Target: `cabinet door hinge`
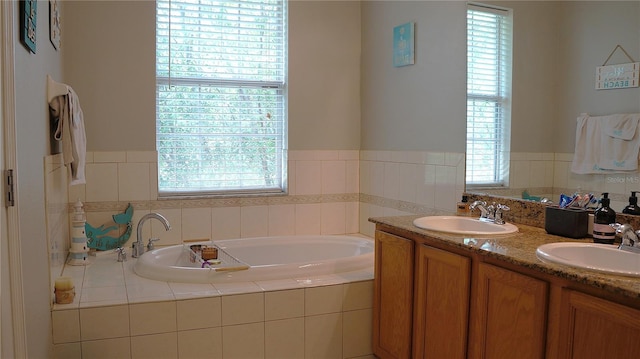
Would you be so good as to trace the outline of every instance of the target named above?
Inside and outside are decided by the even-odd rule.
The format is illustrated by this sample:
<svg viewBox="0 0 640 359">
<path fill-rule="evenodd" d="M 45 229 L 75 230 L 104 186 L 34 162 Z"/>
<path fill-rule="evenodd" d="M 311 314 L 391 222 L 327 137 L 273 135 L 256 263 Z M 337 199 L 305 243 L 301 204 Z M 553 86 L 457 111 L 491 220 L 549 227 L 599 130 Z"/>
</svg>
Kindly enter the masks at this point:
<svg viewBox="0 0 640 359">
<path fill-rule="evenodd" d="M 7 207 L 11 207 L 15 205 L 15 196 L 14 189 L 15 191 L 14 180 L 14 169 L 10 169 L 6 171 L 6 189 L 5 191 L 6 195 L 6 199 L 5 206 Z"/>
</svg>

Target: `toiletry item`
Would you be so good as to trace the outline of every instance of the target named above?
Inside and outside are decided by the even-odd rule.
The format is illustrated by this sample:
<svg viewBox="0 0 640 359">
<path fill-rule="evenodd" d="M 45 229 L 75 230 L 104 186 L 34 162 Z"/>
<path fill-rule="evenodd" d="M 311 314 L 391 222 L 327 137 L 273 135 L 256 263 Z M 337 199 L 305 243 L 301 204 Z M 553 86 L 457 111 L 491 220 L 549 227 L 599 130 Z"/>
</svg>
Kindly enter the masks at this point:
<svg viewBox="0 0 640 359">
<path fill-rule="evenodd" d="M 457 203 L 457 207 L 456 211 L 457 215 L 462 216 L 467 216 L 470 214 L 470 210 L 468 201 L 468 197 L 467 195 L 463 195 L 461 201 Z"/>
<path fill-rule="evenodd" d="M 636 215 L 640 215 L 640 208 L 637 204 L 638 199 L 636 196 L 637 191 L 632 191 L 630 196 L 629 199 L 629 204 L 623 209 L 622 213 L 627 214 Z"/>
<path fill-rule="evenodd" d="M 58 277 L 55 281 L 54 288 L 55 298 L 55 302 L 59 304 L 68 304 L 73 302 L 75 295 L 75 289 L 73 283 L 72 277 Z"/>
<path fill-rule="evenodd" d="M 593 240 L 596 243 L 609 244 L 613 244 L 615 237 L 615 229 L 610 226 L 610 224 L 615 223 L 616 215 L 614 210 L 609 207 L 610 203 L 610 199 L 608 197 L 608 193 L 602 193 L 601 205 L 594 213 Z"/>
</svg>

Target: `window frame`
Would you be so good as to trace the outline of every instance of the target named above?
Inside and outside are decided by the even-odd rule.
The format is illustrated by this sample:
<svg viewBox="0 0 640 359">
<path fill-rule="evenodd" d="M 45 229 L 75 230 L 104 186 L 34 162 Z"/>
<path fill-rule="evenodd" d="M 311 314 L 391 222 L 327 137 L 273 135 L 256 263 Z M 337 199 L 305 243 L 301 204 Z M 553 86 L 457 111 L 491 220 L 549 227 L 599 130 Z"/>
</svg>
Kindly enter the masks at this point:
<svg viewBox="0 0 640 359">
<path fill-rule="evenodd" d="M 468 3 L 466 12 L 467 16 L 467 29 L 466 33 L 467 41 L 467 114 L 466 166 L 467 168 L 465 181 L 467 188 L 505 188 L 509 186 L 510 139 L 511 111 L 512 92 L 511 87 L 513 48 L 513 13 L 511 9 L 478 3 Z M 470 54 L 470 30 L 469 17 L 472 10 L 501 16 L 496 21 L 496 31 L 494 35 L 500 39 L 498 48 L 493 55 L 497 57 L 497 64 L 499 68 L 494 79 L 496 83 L 495 92 L 489 94 L 480 92 L 475 92 L 470 89 L 472 82 L 470 77 L 472 58 Z M 477 180 L 472 179 L 474 165 L 478 166 L 472 152 L 473 144 L 478 144 L 483 141 L 475 138 L 471 139 L 475 126 L 481 121 L 475 122 L 474 111 L 480 108 L 474 104 L 470 106 L 471 101 L 485 102 L 493 105 L 494 114 L 497 118 L 493 131 L 493 139 L 487 139 L 485 143 L 491 143 L 491 159 L 487 160 L 493 167 L 491 179 Z M 507 32 L 499 33 L 503 25 L 507 26 Z"/>
<path fill-rule="evenodd" d="M 160 15 L 159 8 L 161 1 L 156 2 L 156 93 L 156 144 L 158 159 L 157 177 L 158 181 L 158 197 L 165 199 L 177 198 L 181 199 L 219 197 L 237 197 L 285 195 L 288 193 L 287 161 L 288 143 L 288 113 L 287 109 L 288 87 L 287 75 L 288 69 L 288 6 L 286 0 L 277 0 L 281 9 L 281 37 L 275 38 L 282 41 L 280 50 L 282 51 L 281 60 L 278 64 L 281 77 L 275 80 L 253 78 L 231 79 L 220 76 L 202 76 L 194 77 L 173 75 L 169 65 L 169 70 L 162 73 L 159 67 L 160 52 L 159 47 L 161 35 L 159 35 Z M 280 118 L 274 122 L 278 128 L 276 133 L 274 163 L 277 175 L 273 185 L 251 186 L 228 188 L 203 188 L 179 189 L 161 186 L 161 176 L 163 172 L 162 159 L 163 154 L 160 148 L 161 135 L 159 131 L 161 118 L 160 109 L 161 98 L 160 93 L 163 86 L 172 88 L 186 86 L 196 89 L 204 87 L 241 91 L 243 89 L 274 93 L 277 98 L 278 111 L 274 114 Z M 171 63 L 171 29 L 168 36 L 163 36 L 163 40 L 169 39 L 169 64 Z M 169 4 L 180 2 L 180 0 L 169 0 L 162 3 Z M 189 1 L 200 5 L 207 1 Z M 245 0 L 233 0 L 232 3 L 243 3 Z M 217 135 L 207 134 L 209 139 Z M 194 172 L 192 176 L 198 175 Z"/>
</svg>

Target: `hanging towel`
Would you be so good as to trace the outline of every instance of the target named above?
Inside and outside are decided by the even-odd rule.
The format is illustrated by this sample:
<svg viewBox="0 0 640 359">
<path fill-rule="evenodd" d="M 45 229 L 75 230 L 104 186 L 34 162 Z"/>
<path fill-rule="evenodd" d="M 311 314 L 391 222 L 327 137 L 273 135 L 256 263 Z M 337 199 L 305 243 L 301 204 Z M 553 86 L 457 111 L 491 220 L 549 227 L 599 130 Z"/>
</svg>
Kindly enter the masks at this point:
<svg viewBox="0 0 640 359">
<path fill-rule="evenodd" d="M 581 114 L 577 119 L 576 136 L 576 140 L 573 160 L 571 170 L 574 173 L 580 174 L 601 173 L 604 171 L 597 166 L 599 148 L 601 139 L 600 132 L 600 123 L 596 121 L 590 120 L 589 114 Z"/>
<path fill-rule="evenodd" d="M 608 116 L 592 117 L 594 121 L 600 122 L 601 130 L 601 139 L 598 163 L 599 168 L 610 170 L 635 171 L 638 167 L 638 158 L 640 151 L 640 134 L 638 134 L 638 124 L 640 121 L 640 114 L 617 114 Z"/>
<path fill-rule="evenodd" d="M 84 125 L 83 114 L 78 98 L 74 90 L 68 86 L 68 93 L 64 95 L 54 97 L 49 104 L 51 109 L 52 116 L 58 118 L 58 125 L 54 135 L 55 140 L 62 140 L 62 152 L 65 166 L 69 169 L 70 177 L 70 185 L 86 184 L 85 175 L 86 137 Z"/>
<path fill-rule="evenodd" d="M 638 158 L 640 151 L 640 125 L 640 114 L 600 116 L 591 116 L 582 113 L 577 119 L 575 150 L 571 170 L 575 174 L 629 173 L 638 169 Z"/>
</svg>

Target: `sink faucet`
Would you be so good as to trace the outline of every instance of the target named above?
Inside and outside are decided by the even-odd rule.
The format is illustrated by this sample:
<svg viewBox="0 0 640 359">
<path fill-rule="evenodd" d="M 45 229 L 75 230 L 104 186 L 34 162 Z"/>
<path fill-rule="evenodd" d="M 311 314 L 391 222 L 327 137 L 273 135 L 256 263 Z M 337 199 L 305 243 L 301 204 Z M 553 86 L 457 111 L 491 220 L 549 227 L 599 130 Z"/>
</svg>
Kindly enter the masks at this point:
<svg viewBox="0 0 640 359">
<path fill-rule="evenodd" d="M 142 232 L 143 224 L 148 220 L 154 218 L 160 221 L 164 226 L 166 231 L 170 230 L 171 226 L 168 221 L 165 217 L 158 213 L 153 212 L 145 215 L 139 220 L 137 227 L 137 237 L 136 242 L 133 243 L 132 248 L 132 257 L 136 258 L 140 256 L 144 253 L 145 249 L 144 242 L 142 238 Z"/>
<path fill-rule="evenodd" d="M 630 224 L 624 224 L 614 223 L 609 225 L 614 228 L 617 234 L 620 234 L 621 239 L 621 243 L 617 249 L 638 253 L 640 253 L 640 239 L 639 241 L 640 234 L 640 230 L 634 231 Z"/>
<path fill-rule="evenodd" d="M 480 219 L 486 221 L 492 222 L 496 224 L 506 224 L 502 217 L 504 212 L 510 210 L 508 206 L 496 203 L 495 202 L 487 206 L 486 202 L 478 200 L 472 203 L 469 207 L 472 212 L 476 207 L 481 211 Z"/>
</svg>

